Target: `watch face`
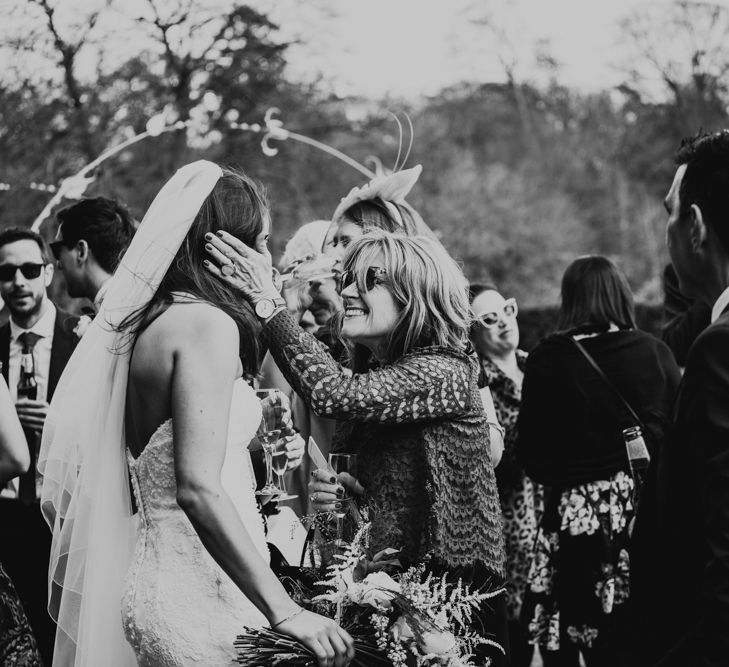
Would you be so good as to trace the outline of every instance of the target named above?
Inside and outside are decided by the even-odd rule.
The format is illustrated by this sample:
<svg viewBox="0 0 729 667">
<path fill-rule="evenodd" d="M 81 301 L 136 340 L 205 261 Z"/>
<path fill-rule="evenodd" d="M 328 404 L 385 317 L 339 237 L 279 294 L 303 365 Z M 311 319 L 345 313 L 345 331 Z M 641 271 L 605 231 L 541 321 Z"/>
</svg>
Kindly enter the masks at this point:
<svg viewBox="0 0 729 667">
<path fill-rule="evenodd" d="M 269 299 L 265 299 L 258 302 L 255 307 L 255 311 L 257 316 L 261 318 L 265 318 L 271 315 L 275 307 L 273 302 Z"/>
</svg>

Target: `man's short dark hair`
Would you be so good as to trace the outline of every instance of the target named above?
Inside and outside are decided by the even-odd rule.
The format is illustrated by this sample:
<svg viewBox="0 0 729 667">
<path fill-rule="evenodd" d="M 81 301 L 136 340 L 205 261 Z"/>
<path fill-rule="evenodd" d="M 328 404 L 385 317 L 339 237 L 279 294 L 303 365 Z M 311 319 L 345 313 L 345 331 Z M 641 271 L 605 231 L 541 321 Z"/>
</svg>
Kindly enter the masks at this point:
<svg viewBox="0 0 729 667">
<path fill-rule="evenodd" d="M 28 228 L 12 227 L 0 230 L 0 248 L 11 243 L 22 240 L 31 240 L 38 244 L 41 254 L 42 259 L 44 263 L 49 263 L 50 259 L 50 254 L 48 246 L 46 242 L 40 234 Z"/>
<path fill-rule="evenodd" d="M 679 193 L 681 210 L 681 218 L 685 218 L 694 204 L 700 208 L 705 221 L 716 233 L 725 251 L 729 254 L 729 129 L 709 134 L 702 131 L 693 137 L 684 139 L 676 155 L 677 164 L 686 166 Z"/>
<path fill-rule="evenodd" d="M 85 240 L 99 265 L 108 273 L 113 273 L 130 242 L 136 229 L 136 224 L 132 215 L 123 205 L 114 200 L 102 197 L 83 199 L 57 213 L 57 219 L 62 228 L 62 238 L 66 246 L 71 248 L 80 240 Z"/>
</svg>

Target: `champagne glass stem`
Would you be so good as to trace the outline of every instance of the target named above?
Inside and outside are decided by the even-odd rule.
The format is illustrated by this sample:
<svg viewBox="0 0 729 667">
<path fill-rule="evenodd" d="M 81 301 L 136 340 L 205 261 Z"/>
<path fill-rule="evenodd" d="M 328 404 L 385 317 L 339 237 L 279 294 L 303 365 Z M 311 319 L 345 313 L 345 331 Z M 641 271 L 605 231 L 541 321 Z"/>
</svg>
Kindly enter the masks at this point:
<svg viewBox="0 0 729 667">
<path fill-rule="evenodd" d="M 266 487 L 274 486 L 273 481 L 272 456 L 272 446 L 266 445 L 264 449 L 266 468 Z"/>
<path fill-rule="evenodd" d="M 336 512 L 336 542 L 337 546 L 343 546 L 343 530 L 344 514 L 340 512 Z"/>
</svg>

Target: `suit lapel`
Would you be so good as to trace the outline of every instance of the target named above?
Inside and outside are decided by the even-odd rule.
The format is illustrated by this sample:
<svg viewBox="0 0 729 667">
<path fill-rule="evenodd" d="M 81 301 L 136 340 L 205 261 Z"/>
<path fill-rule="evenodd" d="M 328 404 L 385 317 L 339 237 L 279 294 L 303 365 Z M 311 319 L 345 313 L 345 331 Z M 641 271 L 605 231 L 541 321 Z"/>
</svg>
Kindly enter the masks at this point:
<svg viewBox="0 0 729 667">
<path fill-rule="evenodd" d="M 73 332 L 67 330 L 69 322 L 72 325 L 72 316 L 57 308 L 56 318 L 54 325 L 54 334 L 51 353 L 47 396 L 47 400 L 50 402 L 59 379 L 70 357 L 74 350 L 78 340 Z"/>
</svg>

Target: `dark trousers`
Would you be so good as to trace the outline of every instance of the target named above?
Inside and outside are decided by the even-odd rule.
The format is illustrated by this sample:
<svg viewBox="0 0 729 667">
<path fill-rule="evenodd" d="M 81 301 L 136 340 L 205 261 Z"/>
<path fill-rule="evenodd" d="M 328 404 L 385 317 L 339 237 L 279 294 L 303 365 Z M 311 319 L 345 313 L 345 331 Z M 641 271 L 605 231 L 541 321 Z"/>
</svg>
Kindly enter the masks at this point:
<svg viewBox="0 0 729 667">
<path fill-rule="evenodd" d="M 530 644 L 528 635 L 523 625 L 515 620 L 508 622 L 508 631 L 510 654 L 510 667 L 530 667 L 532 663 L 535 649 L 534 645 Z"/>
<path fill-rule="evenodd" d="M 628 641 L 612 642 L 605 644 L 598 644 L 591 649 L 583 647 L 579 648 L 570 640 L 566 633 L 561 633 L 560 640 L 560 650 L 552 652 L 548 651 L 542 651 L 543 667 L 580 667 L 580 653 L 587 667 L 634 667 L 632 644 Z M 628 616 L 626 612 L 619 612 L 615 619 L 618 628 L 625 628 Z M 626 630 L 623 636 L 628 635 Z"/>
<path fill-rule="evenodd" d="M 14 585 L 36 639 L 44 664 L 51 666 L 56 627 L 47 610 L 48 602 L 47 584 L 51 543 L 51 532 L 40 511 L 40 506 L 38 502 L 28 506 L 18 500 L 0 499 L 0 561 Z"/>
</svg>

